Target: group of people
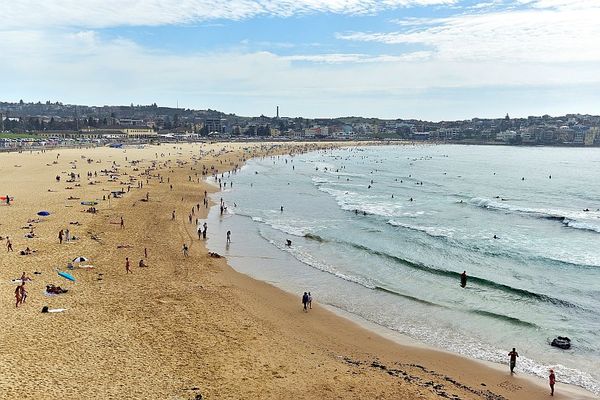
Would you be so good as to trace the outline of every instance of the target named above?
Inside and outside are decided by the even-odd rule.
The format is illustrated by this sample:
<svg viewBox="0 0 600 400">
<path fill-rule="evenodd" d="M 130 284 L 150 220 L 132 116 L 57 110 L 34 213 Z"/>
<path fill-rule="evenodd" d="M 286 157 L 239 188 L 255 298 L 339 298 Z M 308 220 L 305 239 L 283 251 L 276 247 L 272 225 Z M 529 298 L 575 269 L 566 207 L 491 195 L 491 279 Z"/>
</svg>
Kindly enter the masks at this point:
<svg viewBox="0 0 600 400">
<path fill-rule="evenodd" d="M 309 309 L 312 309 L 312 296 L 310 292 L 304 292 L 302 297 L 302 301 L 303 307 L 304 312 L 308 312 Z"/>
<path fill-rule="evenodd" d="M 27 291 L 25 287 L 25 285 L 26 279 L 21 279 L 21 284 L 16 287 L 15 291 L 16 307 L 25 303 L 27 296 Z"/>
<path fill-rule="evenodd" d="M 514 348 L 507 354 L 510 358 L 509 367 L 510 365 L 510 373 L 512 374 L 514 373 L 514 369 L 516 365 L 516 360 L 519 356 L 518 351 L 517 353 L 516 348 Z M 551 391 L 550 395 L 553 396 L 554 394 L 554 390 L 556 379 L 555 374 L 553 369 L 549 369 L 549 384 Z"/>
</svg>

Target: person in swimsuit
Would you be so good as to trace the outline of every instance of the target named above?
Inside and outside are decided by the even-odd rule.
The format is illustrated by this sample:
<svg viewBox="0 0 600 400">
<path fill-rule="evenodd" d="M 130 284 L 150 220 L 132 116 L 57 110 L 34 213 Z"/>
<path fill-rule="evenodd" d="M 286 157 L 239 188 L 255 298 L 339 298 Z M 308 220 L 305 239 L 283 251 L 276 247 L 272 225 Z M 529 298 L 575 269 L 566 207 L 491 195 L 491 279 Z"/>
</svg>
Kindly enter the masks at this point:
<svg viewBox="0 0 600 400">
<path fill-rule="evenodd" d="M 512 375 L 514 373 L 514 369 L 516 365 L 516 358 L 519 357 L 518 353 L 517 353 L 515 348 L 513 348 L 511 352 L 507 353 L 510 357 L 510 371 Z"/>
</svg>

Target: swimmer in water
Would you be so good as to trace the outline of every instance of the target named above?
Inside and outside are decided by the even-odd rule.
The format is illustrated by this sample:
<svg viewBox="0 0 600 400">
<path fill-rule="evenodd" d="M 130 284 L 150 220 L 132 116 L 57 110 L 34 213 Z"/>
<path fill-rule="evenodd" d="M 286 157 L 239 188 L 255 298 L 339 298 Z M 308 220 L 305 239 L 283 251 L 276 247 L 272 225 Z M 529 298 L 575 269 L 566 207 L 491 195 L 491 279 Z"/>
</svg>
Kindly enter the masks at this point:
<svg viewBox="0 0 600 400">
<path fill-rule="evenodd" d="M 462 271 L 464 272 L 461 275 L 461 279 L 460 277 L 461 282 L 461 284 L 460 282 L 461 287 L 465 288 L 467 283 L 467 276 L 466 271 Z"/>
</svg>

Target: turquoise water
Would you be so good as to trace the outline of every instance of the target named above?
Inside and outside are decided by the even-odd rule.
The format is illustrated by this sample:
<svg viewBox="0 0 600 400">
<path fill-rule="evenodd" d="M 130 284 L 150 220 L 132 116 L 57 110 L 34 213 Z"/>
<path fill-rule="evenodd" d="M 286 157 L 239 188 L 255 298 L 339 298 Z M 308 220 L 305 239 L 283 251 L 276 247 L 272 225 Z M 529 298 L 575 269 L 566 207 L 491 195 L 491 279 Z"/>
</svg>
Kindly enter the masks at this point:
<svg viewBox="0 0 600 400">
<path fill-rule="evenodd" d="M 600 395 L 600 194 L 600 149 L 533 148 L 482 146 L 434 146 L 427 145 L 354 148 L 252 160 L 238 173 L 219 176 L 228 188 L 215 196 L 217 203 L 222 198 L 228 208 L 221 217 L 218 207 L 213 208 L 209 217 L 209 248 L 227 255 L 234 268 L 293 292 L 311 291 L 316 302 L 325 303 L 421 341 L 474 358 L 506 363 L 508 350 L 515 346 L 520 354 L 517 370 L 545 377 L 550 366 L 556 370 L 558 381 L 576 384 Z M 551 347 L 548 342 L 558 335 L 572 338 L 573 348 L 566 351 Z M 465 270 L 469 276 L 467 287 L 460 288 L 460 274 Z M 224 231 L 232 230 L 232 244 L 225 249 Z"/>
</svg>

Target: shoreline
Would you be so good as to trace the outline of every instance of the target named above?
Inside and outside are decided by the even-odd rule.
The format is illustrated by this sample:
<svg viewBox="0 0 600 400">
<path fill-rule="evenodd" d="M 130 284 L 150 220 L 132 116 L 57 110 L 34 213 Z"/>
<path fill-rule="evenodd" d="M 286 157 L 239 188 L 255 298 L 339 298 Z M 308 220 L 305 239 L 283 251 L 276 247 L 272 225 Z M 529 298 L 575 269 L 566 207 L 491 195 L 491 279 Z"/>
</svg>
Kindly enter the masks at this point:
<svg viewBox="0 0 600 400">
<path fill-rule="evenodd" d="M 470 361 L 492 369 L 500 374 L 505 375 L 508 369 L 508 361 L 504 364 L 488 360 L 475 358 L 451 351 L 432 344 L 426 343 L 360 316 L 329 304 L 321 304 L 325 309 L 338 317 L 346 319 L 355 324 L 359 327 L 391 341 L 398 345 L 411 347 L 417 349 L 423 349 L 436 352 Z M 253 269 L 252 265 L 257 263 L 254 256 L 250 256 L 247 261 L 241 262 L 251 267 L 237 268 L 228 260 L 230 268 L 254 280 L 266 283 L 294 297 L 299 295 L 288 290 L 277 282 L 273 282 L 267 279 L 250 275 L 245 269 Z M 592 392 L 576 384 L 561 383 L 565 389 L 565 393 L 569 393 L 569 398 L 599 398 Z M 528 372 L 518 372 L 520 378 L 528 381 L 544 391 L 547 385 L 546 379 Z M 213 187 L 215 197 L 221 192 L 213 177 L 207 177 L 206 182 Z M 225 252 L 224 258 L 234 257 L 238 259 L 247 259 L 242 255 L 229 255 Z M 218 202 L 215 198 L 210 211 L 218 209 Z M 234 214 L 232 217 L 238 218 Z M 211 249 L 207 243 L 207 248 Z"/>
<path fill-rule="evenodd" d="M 539 387 L 521 376 L 512 378 L 475 361 L 439 351 L 399 345 L 325 309 L 316 308 L 308 315 L 302 313 L 298 297 L 235 271 L 225 260 L 208 257 L 203 243 L 198 240 L 194 224 L 188 223 L 187 212 L 202 199 L 203 190 L 218 191 L 202 181 L 187 180 L 194 168 L 217 166 L 221 169 L 249 157 L 242 144 L 230 152 L 231 143 L 209 145 L 176 145 L 150 146 L 146 149 L 79 149 L 52 151 L 42 154 L 1 153 L 3 181 L 16 200 L 12 206 L 0 208 L 2 236 L 11 236 L 16 254 L 3 253 L 1 316 L 6 327 L 0 335 L 1 361 L 0 398 L 37 398 L 56 395 L 61 398 L 164 398 L 191 399 L 200 393 L 206 398 L 418 398 L 431 399 L 455 395 L 465 399 L 528 399 L 549 397 L 547 387 Z M 76 173 L 103 168 L 113 162 L 122 164 L 120 178 L 124 182 L 142 172 L 154 159 L 154 152 L 174 152 L 160 161 L 166 167 L 152 170 L 142 189 L 135 189 L 109 204 L 99 201 L 99 214 L 79 213 L 81 207 L 64 200 L 68 194 L 84 199 L 101 197 L 104 190 L 121 188 L 119 180 L 65 190 L 66 183 L 54 183 L 53 175 L 70 172 L 70 161 L 79 160 Z M 72 285 L 56 277 L 53 270 L 79 254 L 90 258 L 96 267 L 93 271 L 74 270 L 77 281 Z M 9 279 L 24 272 L 41 271 L 29 285 L 29 303 L 15 310 Z M 42 208 L 53 213 L 36 226 L 37 239 L 24 240 L 20 226 Z M 55 233 L 76 219 L 79 224 L 70 227 L 81 240 L 59 246 Z M 68 294 L 46 298 L 40 293 L 48 282 L 70 288 Z M 66 312 L 51 315 L 38 312 L 43 305 L 66 308 Z M 137 259 L 142 257 L 144 246 L 149 248 L 148 269 L 137 268 Z M 595 398 L 584 394 L 574 397 L 559 384 L 556 398 Z M 18 256 L 16 252 L 28 244 L 39 251 L 32 256 Z M 125 275 L 124 260 L 127 255 L 133 262 L 133 274 Z M 80 155 L 102 159 L 102 164 L 84 164 Z M 201 146 L 209 147 L 211 152 L 200 160 L 194 158 Z M 146 160 L 138 168 L 127 164 L 125 158 Z M 181 243 L 190 243 L 190 257 L 181 254 Z M 255 148 L 251 153 L 258 155 L 265 144 L 246 144 Z M 173 191 L 166 181 L 159 185 L 156 173 L 169 178 Z M 207 210 L 200 207 L 195 217 L 205 217 Z M 51 164 L 58 151 L 62 154 L 58 165 Z M 113 223 L 124 216 L 125 229 Z M 147 190 L 151 194 L 148 202 L 141 201 Z M 171 221 L 171 210 L 176 210 L 176 221 Z"/>
</svg>

